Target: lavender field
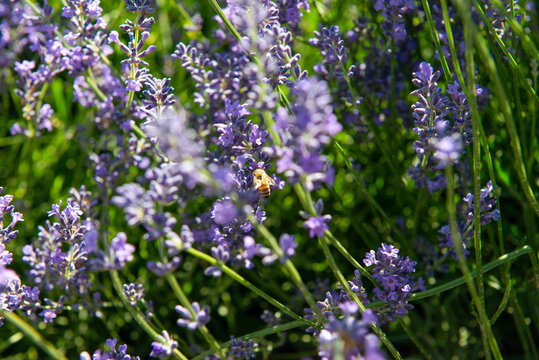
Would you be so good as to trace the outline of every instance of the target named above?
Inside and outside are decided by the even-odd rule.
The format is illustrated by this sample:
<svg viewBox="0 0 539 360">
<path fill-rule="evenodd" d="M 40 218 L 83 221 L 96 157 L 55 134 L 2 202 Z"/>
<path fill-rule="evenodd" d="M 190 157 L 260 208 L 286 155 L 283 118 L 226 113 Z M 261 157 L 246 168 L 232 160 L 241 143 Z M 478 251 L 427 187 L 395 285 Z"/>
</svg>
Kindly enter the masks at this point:
<svg viewBox="0 0 539 360">
<path fill-rule="evenodd" d="M 52 359 L 109 360 L 164 359 L 198 360 L 233 359 L 333 360 L 429 359 L 539 359 L 539 160 L 538 97 L 539 27 L 536 2 L 525 0 L 186 0 L 0 0 L 0 360 Z"/>
</svg>

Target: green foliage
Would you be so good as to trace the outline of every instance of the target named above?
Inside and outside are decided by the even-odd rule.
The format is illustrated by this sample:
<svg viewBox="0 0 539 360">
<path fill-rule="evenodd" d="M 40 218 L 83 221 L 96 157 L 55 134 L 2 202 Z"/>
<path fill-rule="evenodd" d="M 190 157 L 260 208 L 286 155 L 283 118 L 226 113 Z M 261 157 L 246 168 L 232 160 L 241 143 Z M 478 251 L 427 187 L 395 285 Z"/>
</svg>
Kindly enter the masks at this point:
<svg viewBox="0 0 539 360">
<path fill-rule="evenodd" d="M 502 216 L 499 222 L 481 228 L 482 257 L 485 264 L 526 245 L 526 254 L 497 267 L 484 276 L 484 307 L 488 317 L 498 316 L 491 326 L 501 352 L 507 358 L 537 359 L 537 339 L 539 335 L 539 276 L 536 265 L 539 243 L 536 214 L 525 185 L 533 193 L 539 186 L 539 157 L 537 119 L 539 99 L 521 84 L 492 35 L 483 28 L 478 33 L 487 46 L 506 97 L 501 100 L 496 91 L 496 80 L 477 47 L 478 39 L 474 38 L 474 54 L 477 71 L 476 83 L 491 89 L 489 101 L 478 113 L 484 132 L 481 145 L 480 172 L 482 187 L 493 176 L 499 188 L 498 199 Z M 346 129 L 334 139 L 343 149 L 342 154 L 333 143 L 325 151 L 335 169 L 335 185 L 314 192 L 313 197 L 324 201 L 325 213 L 332 215 L 330 231 L 356 260 L 360 261 L 370 249 L 377 249 L 381 243 L 392 243 L 405 255 L 418 262 L 417 275 L 425 278 L 428 290 L 463 276 L 457 262 L 449 261 L 448 273 L 429 277 L 414 245 L 414 238 L 422 237 L 437 245 L 440 227 L 448 222 L 445 192 L 429 193 L 416 187 L 405 170 L 418 159 L 412 145 L 416 137 L 409 125 L 411 120 L 394 114 L 379 126 L 371 126 L 368 134 L 359 134 L 353 125 L 342 122 Z M 13 269 L 22 275 L 28 268 L 21 262 L 22 246 L 37 238 L 37 226 L 45 224 L 50 204 L 67 199 L 69 189 L 85 184 L 91 191 L 98 191 L 92 179 L 88 139 L 99 132 L 93 121 L 92 112 L 74 103 L 72 84 L 67 76 L 58 77 L 50 86 L 45 96 L 55 110 L 53 131 L 35 139 L 9 135 L 9 128 L 22 114 L 20 98 L 12 92 L 16 88 L 14 74 L 8 70 L 1 78 L 6 87 L 0 90 L 0 181 L 5 193 L 13 194 L 15 208 L 24 214 L 25 221 L 16 227 L 21 232 L 9 249 L 14 254 Z M 382 328 L 403 358 L 472 359 L 485 357 L 478 314 L 465 284 L 412 302 L 414 307 L 401 321 Z M 152 340 L 126 310 L 111 282 L 109 272 L 102 272 L 92 277 L 93 289 L 101 294 L 104 308 L 95 316 L 84 309 L 67 309 L 49 326 L 35 318 L 27 322 L 70 359 L 78 358 L 79 352 L 103 348 L 105 339 L 114 337 L 127 344 L 129 353 L 147 358 Z M 230 340 L 230 333 L 239 336 L 265 329 L 260 317 L 263 309 L 276 310 L 271 304 L 229 277 L 211 278 L 202 274 L 208 263 L 185 253 L 180 268 L 174 275 L 188 298 L 210 306 L 212 319 L 207 328 L 220 343 Z M 211 39 L 211 30 L 215 28 L 214 12 L 208 2 L 157 0 L 154 25 L 149 42 L 158 49 L 145 59 L 155 77 L 171 77 L 176 96 L 185 108 L 196 113 L 204 112 L 193 101 L 194 84 L 187 71 L 169 56 L 179 41 Z M 158 243 L 143 241 L 140 229 L 127 227 L 120 209 L 110 206 L 96 210 L 108 212 L 110 235 L 124 231 L 137 250 L 135 259 L 120 273 L 122 283 L 139 282 L 143 284 L 161 328 L 174 332 L 184 354 L 190 358 L 203 349 L 189 349 L 190 344 L 205 344 L 201 334 L 177 328 L 174 307 L 179 302 L 166 279 L 156 277 L 147 270 L 146 262 L 159 257 Z M 295 234 L 298 247 L 293 262 L 311 292 L 318 279 L 328 279 L 333 289 L 338 283 L 316 239 L 310 239 L 298 212 L 303 209 L 294 188 L 288 185 L 282 190 L 275 190 L 264 206 L 267 217 L 265 225 L 275 237 L 284 233 Z M 311 75 L 313 66 L 321 60 L 320 53 L 307 42 L 322 19 L 315 6 L 327 8 L 325 25 L 339 24 L 342 32 L 351 29 L 358 15 L 369 18 L 384 41 L 380 25 L 382 20 L 369 1 L 315 1 L 301 25 L 304 37 L 296 39 L 295 48 L 302 56 L 300 63 Z M 239 271 L 244 278 L 300 315 L 306 306 L 284 266 L 263 267 L 258 261 L 253 271 Z M 301 327 L 258 337 L 260 359 L 295 359 L 316 354 L 316 341 Z M 413 89 L 410 81 L 420 59 L 429 62 L 436 68 L 441 68 L 424 14 L 420 13 L 407 22 L 408 35 L 417 41 L 416 59 L 400 66 L 406 80 L 405 94 Z M 13 323 L 7 321 L 0 329 L 0 357 L 7 360 L 44 359 L 47 355 Z M 537 78 L 529 62 L 539 55 L 523 50 L 523 44 L 514 37 L 507 46 L 526 81 L 537 91 Z M 123 2 L 102 2 L 110 30 L 117 29 L 127 16 Z M 538 44 L 537 13 L 529 12 L 526 35 L 532 44 Z M 355 267 L 331 247 L 333 255 L 346 279 L 351 279 Z M 522 160 L 516 156 L 504 106 L 508 107 L 516 128 L 515 136 L 521 147 Z M 208 210 L 212 203 L 206 199 L 198 199 L 179 211 L 195 213 Z M 351 48 L 347 57 L 367 62 L 365 43 Z M 185 13 L 202 15 L 203 27 L 197 30 L 189 29 Z M 455 203 L 473 189 L 473 181 L 456 188 Z M 108 58 L 118 71 L 124 55 L 117 51 Z M 121 179 L 123 183 L 135 181 L 140 172 L 134 172 Z M 467 263 L 472 272 L 477 266 L 472 251 Z M 471 146 L 465 156 L 469 164 L 475 164 Z M 55 19 L 59 19 L 60 1 L 54 1 Z M 516 167 L 525 166 L 527 180 L 523 180 Z M 462 28 L 461 18 L 456 16 L 453 27 Z M 442 77 L 439 82 L 445 89 L 448 81 Z M 410 95 L 405 100 L 409 106 L 415 101 Z M 364 279 L 364 284 L 369 291 L 373 286 Z M 292 320 L 280 313 L 284 323 Z M 382 103 L 387 109 L 394 104 Z"/>
</svg>

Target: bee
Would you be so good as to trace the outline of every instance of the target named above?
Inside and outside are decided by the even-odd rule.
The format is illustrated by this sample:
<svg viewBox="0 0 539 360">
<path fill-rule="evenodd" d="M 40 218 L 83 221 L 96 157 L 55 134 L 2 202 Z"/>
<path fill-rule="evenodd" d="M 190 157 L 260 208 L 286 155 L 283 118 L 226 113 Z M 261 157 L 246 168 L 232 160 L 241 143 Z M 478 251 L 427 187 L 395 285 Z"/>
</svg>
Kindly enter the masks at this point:
<svg viewBox="0 0 539 360">
<path fill-rule="evenodd" d="M 275 181 L 271 177 L 267 175 L 264 169 L 258 168 L 253 171 L 253 189 L 257 189 L 261 194 L 264 198 L 268 198 L 270 195 L 270 186 L 275 186 Z"/>
</svg>

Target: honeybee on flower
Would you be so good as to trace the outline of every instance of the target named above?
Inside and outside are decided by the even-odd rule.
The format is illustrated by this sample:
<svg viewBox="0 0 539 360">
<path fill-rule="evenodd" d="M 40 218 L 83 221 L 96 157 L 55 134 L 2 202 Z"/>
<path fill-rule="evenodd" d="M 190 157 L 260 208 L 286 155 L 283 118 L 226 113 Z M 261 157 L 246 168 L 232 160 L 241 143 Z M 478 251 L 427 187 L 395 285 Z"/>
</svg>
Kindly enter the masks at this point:
<svg viewBox="0 0 539 360">
<path fill-rule="evenodd" d="M 260 193 L 264 198 L 268 198 L 271 192 L 270 187 L 275 185 L 275 181 L 266 173 L 264 169 L 258 168 L 253 171 L 253 189 L 260 191 Z"/>
</svg>

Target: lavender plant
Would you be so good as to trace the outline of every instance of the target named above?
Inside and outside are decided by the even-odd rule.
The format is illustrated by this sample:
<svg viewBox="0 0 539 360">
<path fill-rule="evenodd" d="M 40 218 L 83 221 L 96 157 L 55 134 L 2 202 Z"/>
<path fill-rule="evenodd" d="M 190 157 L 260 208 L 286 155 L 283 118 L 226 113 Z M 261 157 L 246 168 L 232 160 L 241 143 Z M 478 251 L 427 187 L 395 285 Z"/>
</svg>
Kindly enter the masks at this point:
<svg viewBox="0 0 539 360">
<path fill-rule="evenodd" d="M 382 1 L 231 0 L 224 2 L 126 0 L 121 4 L 87 0 L 46 1 L 16 0 L 0 3 L 0 181 L 0 225 L 0 338 L 0 357 L 12 359 L 277 359 L 504 358 L 538 358 L 539 319 L 536 300 L 539 283 L 536 186 L 532 178 L 537 169 L 537 13 L 531 2 L 463 1 L 444 2 Z"/>
</svg>

